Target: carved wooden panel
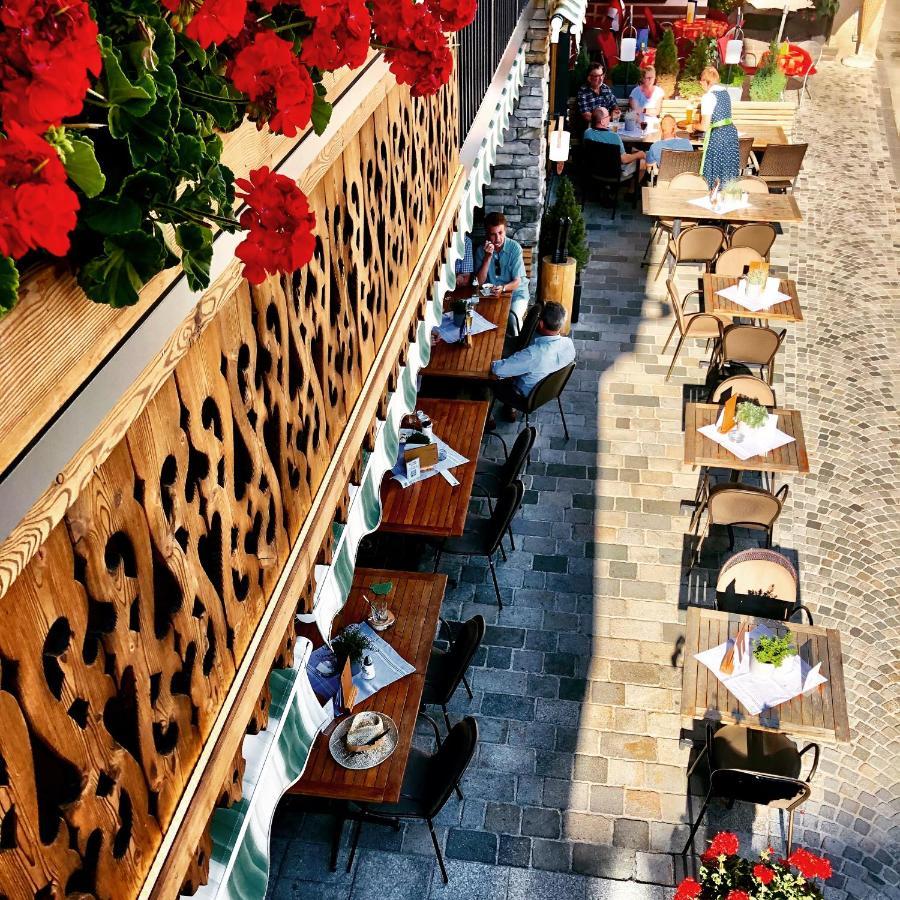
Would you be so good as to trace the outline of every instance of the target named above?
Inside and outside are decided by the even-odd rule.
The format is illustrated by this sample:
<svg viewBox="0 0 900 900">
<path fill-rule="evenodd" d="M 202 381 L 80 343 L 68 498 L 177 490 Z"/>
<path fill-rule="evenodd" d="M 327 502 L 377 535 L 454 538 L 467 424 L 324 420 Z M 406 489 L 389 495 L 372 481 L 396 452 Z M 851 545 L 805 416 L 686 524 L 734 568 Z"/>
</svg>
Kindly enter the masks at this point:
<svg viewBox="0 0 900 900">
<path fill-rule="evenodd" d="M 457 138 L 454 93 L 414 101 L 395 88 L 309 192 L 318 232 L 315 257 L 303 271 L 252 288 L 244 283 L 229 297 L 94 476 L 0 602 L 0 894 L 16 900 L 87 895 L 118 900 L 136 895 L 231 686 L 338 447 L 348 419 L 387 335 L 413 333 L 411 321 L 392 321 L 454 173 Z M 194 889 L 205 879 L 210 854 L 207 834 L 184 867 L 186 887 Z M 375 434 L 375 421 L 350 452 L 352 484 L 358 482 Z M 274 658 L 255 662 L 266 669 L 292 665 L 294 627 L 287 629 Z M 239 754 L 219 799 L 228 804 L 239 799 L 243 762 Z M 248 729 L 265 728 L 271 697 L 263 691 Z M 329 511 L 343 522 L 351 496 L 346 487 Z M 313 583 L 291 599 L 304 612 L 313 604 Z M 314 556 L 321 563 L 331 562 L 333 536 L 329 534 Z M 378 383 L 379 411 L 384 414 L 388 394 Z M 396 387 L 399 360 L 392 360 L 391 386 Z"/>
</svg>

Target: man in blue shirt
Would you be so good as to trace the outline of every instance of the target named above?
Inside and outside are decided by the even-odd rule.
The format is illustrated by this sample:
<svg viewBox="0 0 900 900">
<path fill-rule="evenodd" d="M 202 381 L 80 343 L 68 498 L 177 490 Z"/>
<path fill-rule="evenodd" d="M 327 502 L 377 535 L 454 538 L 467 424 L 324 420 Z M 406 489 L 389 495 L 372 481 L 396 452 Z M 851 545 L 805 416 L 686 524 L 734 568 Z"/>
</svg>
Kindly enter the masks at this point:
<svg viewBox="0 0 900 900">
<path fill-rule="evenodd" d="M 640 149 L 630 153 L 626 151 L 624 143 L 618 133 L 609 131 L 610 115 L 607 109 L 603 107 L 597 107 L 592 114 L 592 126 L 584 132 L 584 139 L 601 143 L 607 143 L 617 146 L 620 151 L 622 178 L 632 175 L 635 171 L 636 166 L 644 160 L 645 154 Z"/>
<path fill-rule="evenodd" d="M 660 122 L 660 139 L 654 142 L 646 153 L 646 165 L 659 166 L 663 150 L 670 150 L 682 152 L 693 150 L 693 146 L 688 139 L 676 137 L 676 119 L 670 115 L 664 115 Z"/>
<path fill-rule="evenodd" d="M 494 212 L 485 216 L 485 226 L 487 239 L 484 245 L 477 250 L 475 256 L 475 271 L 478 282 L 481 286 L 488 284 L 492 285 L 496 294 L 507 290 L 512 292 L 509 328 L 513 334 L 518 334 L 523 318 L 528 306 L 529 292 L 521 245 L 506 236 L 507 220 L 502 213 Z"/>
<path fill-rule="evenodd" d="M 492 372 L 501 381 L 493 387 L 494 397 L 506 403 L 505 416 L 510 420 L 515 420 L 515 411 L 507 404 L 511 402 L 520 402 L 526 398 L 540 381 L 574 361 L 576 354 L 573 340 L 559 333 L 566 319 L 566 309 L 558 302 L 548 301 L 544 306 L 535 336 L 528 347 L 504 359 L 494 361 L 491 366 Z"/>
<path fill-rule="evenodd" d="M 576 99 L 578 111 L 582 119 L 586 122 L 590 122 L 593 111 L 599 107 L 606 108 L 610 113 L 617 108 L 617 100 L 614 93 L 604 82 L 604 67 L 599 63 L 592 63 L 588 70 L 586 83 L 579 88 Z"/>
</svg>

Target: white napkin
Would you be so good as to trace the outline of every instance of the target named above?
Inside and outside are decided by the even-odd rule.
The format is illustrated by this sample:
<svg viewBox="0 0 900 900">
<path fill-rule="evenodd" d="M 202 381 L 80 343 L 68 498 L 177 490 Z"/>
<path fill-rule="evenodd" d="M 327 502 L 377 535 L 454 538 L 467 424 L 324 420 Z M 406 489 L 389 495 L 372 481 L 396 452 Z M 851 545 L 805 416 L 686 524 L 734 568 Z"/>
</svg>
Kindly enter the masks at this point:
<svg viewBox="0 0 900 900">
<path fill-rule="evenodd" d="M 770 709 L 808 692 L 827 682 L 820 672 L 820 664 L 811 667 L 798 655 L 786 659 L 782 664 L 777 681 L 769 675 L 750 671 L 750 649 L 757 638 L 773 635 L 765 625 L 758 625 L 745 637 L 746 643 L 740 662 L 736 650 L 733 656 L 735 670 L 729 675 L 722 674 L 720 667 L 726 652 L 733 643 L 731 639 L 715 647 L 697 654 L 695 658 L 709 668 L 713 673 L 752 715 L 757 715 L 766 709 Z"/>
<path fill-rule="evenodd" d="M 698 428 L 699 432 L 725 448 L 730 452 L 743 461 L 750 459 L 755 456 L 763 456 L 774 450 L 791 442 L 796 439 L 777 428 L 778 417 L 776 414 L 769 414 L 767 424 L 758 429 L 743 429 L 744 439 L 739 443 L 734 443 L 730 432 L 723 434 L 719 431 L 722 419 L 721 412 L 716 423 Z"/>
<path fill-rule="evenodd" d="M 406 475 L 406 465 L 404 456 L 405 450 L 404 435 L 401 430 L 398 458 L 392 470 L 392 476 L 404 489 L 414 484 L 427 479 L 437 474 L 441 474 L 455 467 L 470 462 L 467 458 L 463 456 L 436 436 L 434 441 L 438 446 L 439 459 L 437 464 L 429 469 L 420 471 L 418 477 L 409 480 Z"/>
<path fill-rule="evenodd" d="M 459 327 L 453 323 L 453 312 L 444 314 L 440 325 L 437 330 L 443 340 L 447 343 L 454 343 L 460 341 L 460 331 Z M 470 334 L 475 335 L 491 330 L 496 329 L 497 325 L 491 322 L 476 311 L 472 310 L 472 323 Z"/>
<path fill-rule="evenodd" d="M 711 203 L 708 194 L 704 196 L 690 200 L 688 202 L 714 213 L 721 215 L 740 209 L 750 208 L 750 201 L 745 201 L 741 198 L 734 199 L 730 198 L 721 198 L 721 203 L 720 208 L 714 210 Z"/>
<path fill-rule="evenodd" d="M 732 285 L 716 292 L 717 294 L 754 312 L 767 309 L 779 303 L 790 300 L 790 296 L 779 291 L 780 279 L 768 276 L 765 288 L 757 295 L 753 297 L 741 290 L 740 284 Z"/>
</svg>

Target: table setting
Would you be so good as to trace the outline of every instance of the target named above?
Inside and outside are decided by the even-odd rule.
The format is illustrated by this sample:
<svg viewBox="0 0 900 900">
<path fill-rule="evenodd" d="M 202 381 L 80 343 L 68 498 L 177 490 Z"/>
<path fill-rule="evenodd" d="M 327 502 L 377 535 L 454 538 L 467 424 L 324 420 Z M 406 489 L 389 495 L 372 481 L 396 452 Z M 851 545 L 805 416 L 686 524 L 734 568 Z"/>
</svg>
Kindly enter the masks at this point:
<svg viewBox="0 0 900 900">
<path fill-rule="evenodd" d="M 400 445 L 397 460 L 392 470 L 392 477 L 404 489 L 438 474 L 442 476 L 452 486 L 459 483 L 450 470 L 456 467 L 468 463 L 468 459 L 456 451 L 432 432 L 428 433 L 411 428 L 401 428 L 399 434 Z M 434 445 L 435 451 L 432 455 L 433 461 L 422 462 L 408 458 L 407 451 Z"/>
<path fill-rule="evenodd" d="M 440 325 L 434 329 L 438 336 L 447 344 L 453 344 L 461 341 L 464 336 L 464 332 L 471 336 L 477 335 L 497 328 L 496 324 L 491 322 L 483 316 L 475 309 L 471 309 L 466 316 L 467 322 L 461 327 L 456 319 L 456 313 L 452 312 L 444 313 Z"/>
<path fill-rule="evenodd" d="M 714 424 L 699 427 L 697 431 L 726 449 L 738 458 L 745 461 L 756 456 L 764 456 L 772 451 L 795 441 L 794 437 L 781 431 L 778 427 L 779 416 L 756 404 L 746 401 L 735 405 L 728 401 Z M 746 409 L 751 406 L 757 409 Z"/>
<path fill-rule="evenodd" d="M 791 300 L 790 296 L 780 291 L 780 279 L 776 277 L 767 277 L 764 285 L 751 284 L 746 277 L 739 279 L 738 283 L 716 291 L 718 295 L 753 312 L 757 312 L 768 309 L 780 303 Z"/>
</svg>

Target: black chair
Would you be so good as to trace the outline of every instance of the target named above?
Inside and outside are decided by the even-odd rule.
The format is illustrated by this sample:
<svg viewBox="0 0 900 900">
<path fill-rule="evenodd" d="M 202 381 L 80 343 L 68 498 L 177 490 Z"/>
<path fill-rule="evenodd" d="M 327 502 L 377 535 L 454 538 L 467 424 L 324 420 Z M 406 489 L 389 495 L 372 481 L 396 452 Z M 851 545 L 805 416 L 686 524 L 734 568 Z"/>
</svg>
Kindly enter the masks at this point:
<svg viewBox="0 0 900 900">
<path fill-rule="evenodd" d="M 488 499 L 489 511 L 493 513 L 493 501 L 499 497 L 504 488 L 522 475 L 527 465 L 536 437 L 536 427 L 528 425 L 519 432 L 513 445 L 512 450 L 508 451 L 501 435 L 495 432 L 491 433 L 502 441 L 506 458 L 504 462 L 485 460 L 480 462 L 476 471 L 473 488 Z M 510 527 L 509 532 L 511 547 L 515 551 L 514 540 Z"/>
<path fill-rule="evenodd" d="M 522 326 L 517 334 L 507 333 L 504 342 L 502 357 L 506 358 L 528 347 L 534 336 L 544 305 L 543 301 L 538 300 L 529 306 L 524 316 Z"/>
<path fill-rule="evenodd" d="M 422 702 L 429 705 L 439 705 L 442 710 L 448 732 L 452 727 L 448 713 L 447 706 L 461 683 L 464 683 L 470 700 L 473 696 L 465 676 L 473 658 L 481 644 L 485 633 L 485 620 L 481 615 L 477 615 L 462 624 L 451 638 L 448 649 L 432 648 L 426 674 Z M 449 626 L 443 623 L 449 632 Z"/>
<path fill-rule="evenodd" d="M 438 547 L 433 569 L 437 571 L 443 554 L 474 556 L 486 556 L 492 577 L 499 608 L 503 608 L 502 600 L 493 559 L 494 554 L 499 550 L 503 554 L 502 540 L 521 504 L 524 493 L 522 481 L 517 479 L 503 490 L 497 500 L 490 518 L 472 518 L 463 536 L 445 539 Z"/>
<path fill-rule="evenodd" d="M 529 416 L 542 406 L 556 399 L 558 403 L 566 438 L 568 441 L 569 435 L 561 401 L 561 394 L 565 388 L 576 366 L 575 361 L 547 376 L 538 383 L 527 397 L 518 396 L 510 392 L 501 398 L 503 402 L 514 409 L 524 413 L 526 426 L 530 424 Z M 493 412 L 493 400 L 490 414 L 491 416 Z"/>
<path fill-rule="evenodd" d="M 640 166 L 636 163 L 634 174 L 622 175 L 621 152 L 617 145 L 588 140 L 582 142 L 580 168 L 584 195 L 586 198 L 589 188 L 600 186 L 610 190 L 612 197 L 612 220 L 617 212 L 619 189 L 633 180 L 633 196 L 632 205 L 636 208 L 639 183 L 641 173 Z"/>
<path fill-rule="evenodd" d="M 354 814 L 357 819 L 346 870 L 351 870 L 361 831 L 364 822 L 389 825 L 399 829 L 400 819 L 420 819 L 427 822 L 444 883 L 449 882 L 441 850 L 433 825 L 434 818 L 438 815 L 461 780 L 474 755 L 478 740 L 478 727 L 474 717 L 466 717 L 451 729 L 446 739 L 438 745 L 436 753 L 430 755 L 416 749 L 411 750 L 401 789 L 400 801 L 395 804 L 359 804 L 359 812 Z"/>
<path fill-rule="evenodd" d="M 707 758 L 709 766 L 709 787 L 696 822 L 692 822 L 689 836 L 681 855 L 694 850 L 694 838 L 710 800 L 714 798 L 725 799 L 730 805 L 737 801 L 786 809 L 789 815 L 786 857 L 791 852 L 794 812 L 812 794 L 809 784 L 817 769 L 820 752 L 819 746 L 811 742 L 798 752 L 796 744 L 783 734 L 731 725 L 714 730 L 711 723 L 707 723 L 706 743 L 688 770 L 688 794 L 689 816 L 692 820 L 690 780 L 699 760 Z M 813 762 L 808 776 L 801 780 L 802 756 L 813 750 Z"/>
</svg>

